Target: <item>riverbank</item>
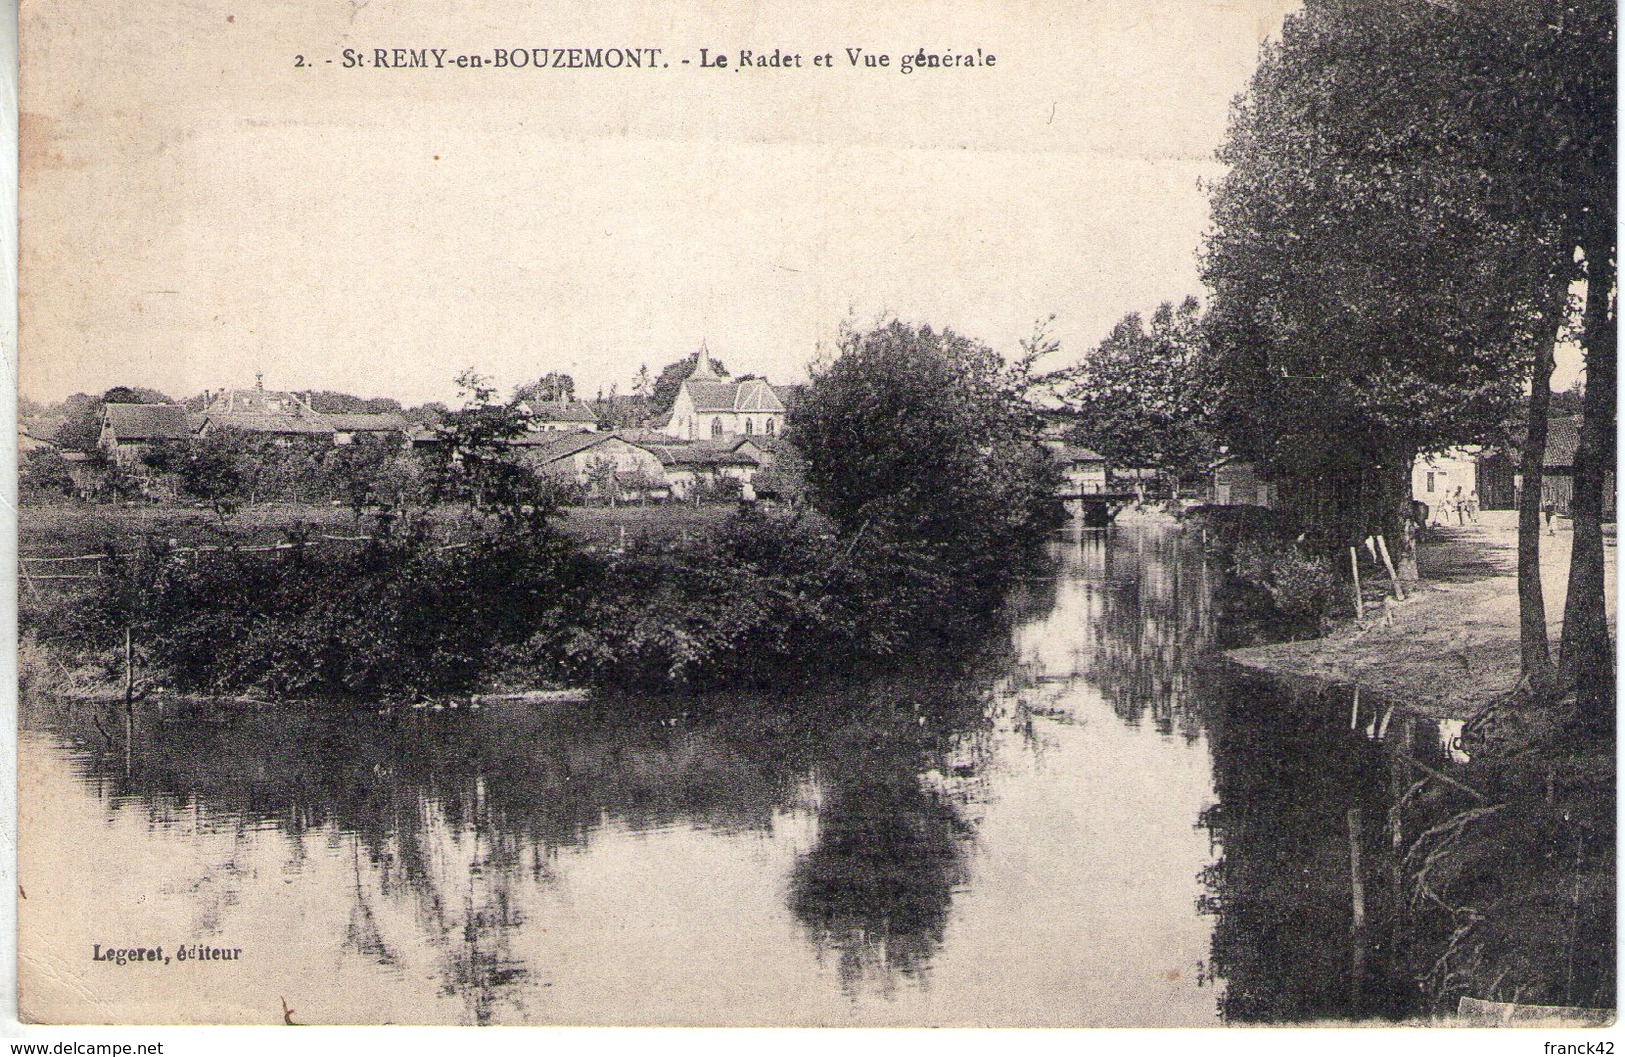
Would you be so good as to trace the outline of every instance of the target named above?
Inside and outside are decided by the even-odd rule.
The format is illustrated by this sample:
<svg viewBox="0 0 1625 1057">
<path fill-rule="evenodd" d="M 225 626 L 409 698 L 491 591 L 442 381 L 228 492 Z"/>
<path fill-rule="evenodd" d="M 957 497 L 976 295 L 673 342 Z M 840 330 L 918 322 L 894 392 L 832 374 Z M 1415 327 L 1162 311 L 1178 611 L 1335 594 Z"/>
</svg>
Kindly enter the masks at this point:
<svg viewBox="0 0 1625 1057">
<path fill-rule="evenodd" d="M 1385 601 L 1376 592 L 1387 585 L 1385 578 L 1366 585 L 1366 619 L 1343 622 L 1318 639 L 1231 650 L 1225 656 L 1242 667 L 1266 673 L 1352 684 L 1399 701 L 1434 718 L 1467 719 L 1518 685 L 1520 667 L 1516 565 L 1516 513 L 1511 511 L 1484 511 L 1477 522 L 1465 526 L 1431 527 L 1417 550 L 1421 582 L 1408 591 L 1406 602 Z M 1549 632 L 1554 651 L 1560 637 L 1572 538 L 1571 523 L 1562 518 L 1555 524 L 1556 534 L 1542 536 L 1542 576 Z M 1617 627 L 1616 549 L 1610 536 L 1607 551 L 1609 619 Z"/>
</svg>

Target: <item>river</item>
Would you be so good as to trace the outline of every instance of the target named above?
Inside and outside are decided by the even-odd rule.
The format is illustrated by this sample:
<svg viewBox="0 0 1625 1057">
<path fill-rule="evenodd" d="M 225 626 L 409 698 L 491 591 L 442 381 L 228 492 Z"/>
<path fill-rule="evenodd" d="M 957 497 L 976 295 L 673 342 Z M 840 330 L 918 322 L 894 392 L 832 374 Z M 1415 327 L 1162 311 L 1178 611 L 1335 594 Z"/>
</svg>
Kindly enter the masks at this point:
<svg viewBox="0 0 1625 1057">
<path fill-rule="evenodd" d="M 1056 534 L 1047 571 L 1018 589 L 986 660 L 966 675 L 749 699 L 684 699 L 332 716 L 292 709 L 185 718 L 144 707 L 127 744 L 119 713 L 86 705 L 48 707 L 21 732 L 22 1015 L 60 1022 L 707 1024 L 1188 1026 L 1405 1015 L 1416 998 L 1385 959 L 1385 809 L 1394 794 L 1393 744 L 1447 767 L 1449 732 L 1333 689 L 1294 690 L 1239 676 L 1212 658 L 1221 628 L 1199 542 L 1177 528 L 1126 526 Z M 163 945 L 169 964 L 97 961 L 99 950 Z M 1351 928 L 1360 901 L 1371 926 Z"/>
</svg>

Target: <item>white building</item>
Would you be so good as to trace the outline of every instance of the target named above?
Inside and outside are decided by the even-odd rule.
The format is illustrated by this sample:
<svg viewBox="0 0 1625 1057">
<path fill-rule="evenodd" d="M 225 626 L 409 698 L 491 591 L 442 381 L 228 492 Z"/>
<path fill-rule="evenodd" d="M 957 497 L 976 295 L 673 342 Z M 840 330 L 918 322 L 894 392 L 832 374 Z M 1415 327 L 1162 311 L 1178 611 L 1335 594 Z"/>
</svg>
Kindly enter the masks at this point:
<svg viewBox="0 0 1625 1057">
<path fill-rule="evenodd" d="M 1460 499 L 1465 500 L 1471 496 L 1475 501 L 1481 498 L 1477 494 L 1478 489 L 1477 468 L 1480 449 L 1475 447 L 1457 447 L 1436 454 L 1418 457 L 1413 465 L 1412 480 L 1412 496 L 1436 511 L 1447 498 L 1454 503 L 1458 489 Z"/>
<path fill-rule="evenodd" d="M 707 350 L 702 344 L 693 373 L 680 386 L 669 418 L 663 429 L 667 435 L 684 440 L 706 440 L 734 435 L 774 437 L 782 434 L 786 408 L 766 380 L 757 379 L 735 382 L 721 379 L 712 367 Z"/>
</svg>

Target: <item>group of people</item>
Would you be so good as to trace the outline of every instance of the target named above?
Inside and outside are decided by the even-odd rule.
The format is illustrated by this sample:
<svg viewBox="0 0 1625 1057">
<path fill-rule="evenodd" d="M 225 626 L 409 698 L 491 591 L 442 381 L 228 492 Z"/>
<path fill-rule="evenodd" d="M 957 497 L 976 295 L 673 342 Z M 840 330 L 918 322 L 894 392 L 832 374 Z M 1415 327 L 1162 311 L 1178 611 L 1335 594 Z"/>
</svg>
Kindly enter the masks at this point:
<svg viewBox="0 0 1625 1057">
<path fill-rule="evenodd" d="M 1462 486 L 1458 486 L 1453 492 L 1447 492 L 1432 510 L 1432 525 L 1448 525 L 1451 514 L 1455 514 L 1458 525 L 1464 525 L 1470 521 L 1476 523 L 1479 506 L 1479 502 L 1476 490 L 1469 490 L 1464 495 Z"/>
</svg>

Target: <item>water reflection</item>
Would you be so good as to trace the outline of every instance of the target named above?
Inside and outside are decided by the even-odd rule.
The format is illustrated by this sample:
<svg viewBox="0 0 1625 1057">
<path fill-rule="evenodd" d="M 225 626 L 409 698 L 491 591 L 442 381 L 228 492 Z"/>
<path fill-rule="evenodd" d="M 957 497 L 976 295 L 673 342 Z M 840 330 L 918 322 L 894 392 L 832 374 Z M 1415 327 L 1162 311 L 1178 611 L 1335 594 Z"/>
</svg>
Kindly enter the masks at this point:
<svg viewBox="0 0 1625 1057">
<path fill-rule="evenodd" d="M 983 653 L 858 690 L 601 702 L 595 706 L 502 705 L 471 713 L 324 714 L 293 709 L 180 716 L 143 710 L 127 743 L 112 716 L 81 704 L 27 717 L 23 757 L 54 843 L 25 849 L 39 868 L 67 878 L 56 902 L 30 901 L 23 925 L 66 950 L 134 921 L 166 936 L 214 937 L 258 952 L 226 974 L 192 976 L 202 1019 L 277 1020 L 280 994 L 313 1022 L 1176 1025 L 1382 1014 L 1403 1004 L 1386 952 L 1383 815 L 1394 791 L 1381 746 L 1401 739 L 1444 766 L 1439 733 L 1323 700 L 1296 699 L 1205 665 L 1216 622 L 1200 546 L 1177 529 L 1119 529 L 1058 535 L 1047 572 L 1020 587 Z M 1350 811 L 1359 813 L 1369 929 L 1351 945 Z M 96 994 L 68 1012 L 92 1020 L 118 1012 Z"/>
<path fill-rule="evenodd" d="M 863 766 L 855 776 L 835 784 L 820 807 L 818 843 L 795 865 L 789 905 L 821 947 L 838 957 L 840 981 L 849 994 L 869 982 L 889 992 L 896 974 L 915 976 L 924 973 L 944 939 L 954 889 L 967 881 L 966 847 L 972 832 L 946 795 L 924 788 L 913 773 Z"/>
</svg>

